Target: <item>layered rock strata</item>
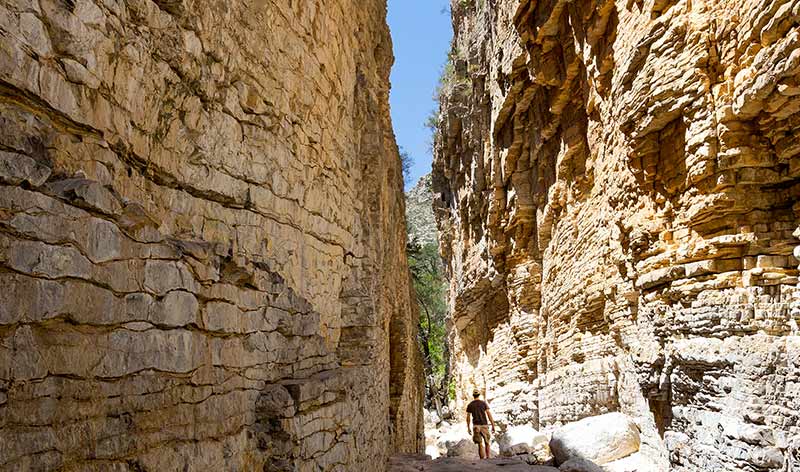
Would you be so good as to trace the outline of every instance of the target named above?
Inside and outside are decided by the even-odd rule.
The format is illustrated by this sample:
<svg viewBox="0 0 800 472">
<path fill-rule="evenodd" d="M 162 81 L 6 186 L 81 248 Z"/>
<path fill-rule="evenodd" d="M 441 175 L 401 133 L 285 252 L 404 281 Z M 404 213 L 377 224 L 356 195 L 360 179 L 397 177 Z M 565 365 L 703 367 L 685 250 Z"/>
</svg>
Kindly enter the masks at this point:
<svg viewBox="0 0 800 472">
<path fill-rule="evenodd" d="M 388 77 L 392 59 L 384 1 L 62 0 L 0 0 L 0 442 L 0 470 L 378 470 L 392 451 L 416 452 L 421 446 L 421 368 L 406 265 L 402 176 L 388 112 Z"/>
<path fill-rule="evenodd" d="M 612 410 L 634 416 L 642 432 L 642 449 L 665 470 L 790 470 L 798 464 L 800 344 L 797 334 L 798 262 L 793 258 L 800 207 L 800 1 L 570 0 L 469 1 L 451 1 L 455 34 L 452 73 L 445 76 L 433 177 L 441 246 L 451 279 L 452 349 L 460 403 L 474 386 L 483 389 L 498 418 L 509 424 L 529 424 L 540 430 Z"/>
</svg>

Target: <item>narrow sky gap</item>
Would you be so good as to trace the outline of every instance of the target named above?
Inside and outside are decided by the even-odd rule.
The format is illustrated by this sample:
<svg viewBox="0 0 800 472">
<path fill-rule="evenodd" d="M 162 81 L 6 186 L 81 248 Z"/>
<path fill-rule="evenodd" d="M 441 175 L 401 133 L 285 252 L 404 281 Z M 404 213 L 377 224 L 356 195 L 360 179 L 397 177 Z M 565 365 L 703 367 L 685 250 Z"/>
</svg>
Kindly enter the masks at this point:
<svg viewBox="0 0 800 472">
<path fill-rule="evenodd" d="M 425 126 L 425 121 L 435 106 L 433 95 L 437 85 L 439 76 L 446 59 L 452 34 L 448 0 L 388 0 L 388 20 L 393 40 L 395 60 L 391 75 L 392 88 L 390 98 L 392 120 L 398 144 L 406 150 L 414 161 L 406 188 L 413 186 L 421 176 L 431 172 L 430 132 Z"/>
</svg>

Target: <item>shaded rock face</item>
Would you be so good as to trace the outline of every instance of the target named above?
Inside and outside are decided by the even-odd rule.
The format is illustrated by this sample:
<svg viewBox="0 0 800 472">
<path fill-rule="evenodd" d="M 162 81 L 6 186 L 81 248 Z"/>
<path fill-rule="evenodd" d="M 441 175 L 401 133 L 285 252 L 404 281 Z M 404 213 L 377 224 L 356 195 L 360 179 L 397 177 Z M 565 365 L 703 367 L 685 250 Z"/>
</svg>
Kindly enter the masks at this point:
<svg viewBox="0 0 800 472">
<path fill-rule="evenodd" d="M 417 452 L 421 444 L 421 367 L 406 267 L 402 177 L 388 112 L 388 78 L 392 57 L 383 1 L 235 2 L 208 0 L 9 1 L 0 3 L 0 343 L 0 468 L 12 470 L 374 470 L 392 451 Z"/>
<path fill-rule="evenodd" d="M 610 411 L 621 411 L 635 418 L 642 431 L 642 452 L 674 470 L 766 470 L 796 463 L 800 395 L 793 386 L 800 375 L 800 339 L 797 335 L 797 261 L 791 254 L 798 241 L 792 234 L 800 221 L 800 30 L 797 1 L 516 0 L 508 2 L 452 2 L 454 28 L 453 73 L 447 80 L 436 140 L 433 179 L 440 238 L 451 281 L 452 351 L 461 404 L 474 386 L 484 391 L 497 419 L 510 424 L 530 424 L 538 430 Z"/>
</svg>

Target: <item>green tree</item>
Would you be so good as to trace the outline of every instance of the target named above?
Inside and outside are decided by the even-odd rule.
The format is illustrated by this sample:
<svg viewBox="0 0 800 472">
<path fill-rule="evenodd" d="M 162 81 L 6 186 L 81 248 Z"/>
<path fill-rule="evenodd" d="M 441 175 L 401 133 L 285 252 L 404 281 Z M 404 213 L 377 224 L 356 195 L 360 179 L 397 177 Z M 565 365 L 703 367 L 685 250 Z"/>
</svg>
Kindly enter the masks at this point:
<svg viewBox="0 0 800 472">
<path fill-rule="evenodd" d="M 408 260 L 420 314 L 419 325 L 419 341 L 423 355 L 426 380 L 426 406 L 435 408 L 441 417 L 441 407 L 448 402 L 451 379 L 449 364 L 449 352 L 447 340 L 447 319 L 448 309 L 446 299 L 446 282 L 443 275 L 443 267 L 436 243 L 420 245 L 415 239 L 407 244 Z"/>
<path fill-rule="evenodd" d="M 408 185 L 410 178 L 410 174 L 411 168 L 413 164 L 413 160 L 407 151 L 401 146 L 399 148 L 399 154 L 401 162 L 401 169 L 404 183 Z"/>
</svg>

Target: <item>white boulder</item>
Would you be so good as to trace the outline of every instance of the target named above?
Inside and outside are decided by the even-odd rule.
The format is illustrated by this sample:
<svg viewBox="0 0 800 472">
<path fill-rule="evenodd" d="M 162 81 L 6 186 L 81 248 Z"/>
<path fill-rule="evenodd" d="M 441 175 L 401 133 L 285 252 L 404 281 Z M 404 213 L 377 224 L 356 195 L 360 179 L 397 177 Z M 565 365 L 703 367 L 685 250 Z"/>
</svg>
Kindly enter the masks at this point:
<svg viewBox="0 0 800 472">
<path fill-rule="evenodd" d="M 610 413 L 597 416 L 585 418 L 579 421 L 568 424 L 554 431 L 549 445 L 557 464 L 562 464 L 571 459 L 584 459 L 600 465 L 622 458 L 637 452 L 641 444 L 639 429 L 630 417 L 620 413 Z"/>
<path fill-rule="evenodd" d="M 435 444 L 439 450 L 441 456 L 446 456 L 448 451 L 450 448 L 449 444 L 454 444 L 466 438 L 471 438 L 464 423 L 451 424 L 444 421 L 441 425 L 437 435 Z"/>
<path fill-rule="evenodd" d="M 544 462 L 550 457 L 549 444 L 549 437 L 545 434 L 538 431 L 530 425 L 519 425 L 507 428 L 504 432 L 497 436 L 497 442 L 499 447 L 500 455 L 508 457 L 525 454 L 534 454 L 539 461 Z"/>
<path fill-rule="evenodd" d="M 602 465 L 602 469 L 606 472 L 662 472 L 663 469 L 640 452 L 638 452 L 628 456 Z"/>
<path fill-rule="evenodd" d="M 468 439 L 463 439 L 456 441 L 448 441 L 445 443 L 446 449 L 446 457 L 467 458 L 473 458 L 478 456 L 478 452 L 477 445 Z"/>
<path fill-rule="evenodd" d="M 427 445 L 425 449 L 425 454 L 429 456 L 433 459 L 435 459 L 441 456 L 441 453 L 439 449 L 436 445 Z"/>
</svg>

